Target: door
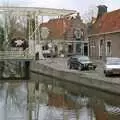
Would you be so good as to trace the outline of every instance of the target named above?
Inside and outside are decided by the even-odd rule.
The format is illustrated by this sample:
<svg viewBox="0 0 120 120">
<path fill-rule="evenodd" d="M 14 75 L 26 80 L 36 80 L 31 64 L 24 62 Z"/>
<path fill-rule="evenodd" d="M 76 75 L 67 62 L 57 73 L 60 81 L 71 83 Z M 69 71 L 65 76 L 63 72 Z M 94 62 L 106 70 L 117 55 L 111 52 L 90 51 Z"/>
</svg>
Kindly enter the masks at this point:
<svg viewBox="0 0 120 120">
<path fill-rule="evenodd" d="M 84 56 L 88 56 L 88 43 L 84 43 Z"/>
</svg>

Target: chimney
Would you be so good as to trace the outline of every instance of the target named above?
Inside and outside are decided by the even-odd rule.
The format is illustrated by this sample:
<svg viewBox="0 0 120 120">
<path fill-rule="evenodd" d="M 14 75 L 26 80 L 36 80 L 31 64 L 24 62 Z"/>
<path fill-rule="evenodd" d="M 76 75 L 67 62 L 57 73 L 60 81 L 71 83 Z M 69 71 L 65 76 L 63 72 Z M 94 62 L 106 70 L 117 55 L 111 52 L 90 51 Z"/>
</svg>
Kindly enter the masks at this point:
<svg viewBox="0 0 120 120">
<path fill-rule="evenodd" d="M 98 14 L 97 18 L 98 18 L 104 15 L 104 13 L 107 13 L 107 6 L 105 5 L 101 5 L 97 6 L 98 8 Z"/>
</svg>

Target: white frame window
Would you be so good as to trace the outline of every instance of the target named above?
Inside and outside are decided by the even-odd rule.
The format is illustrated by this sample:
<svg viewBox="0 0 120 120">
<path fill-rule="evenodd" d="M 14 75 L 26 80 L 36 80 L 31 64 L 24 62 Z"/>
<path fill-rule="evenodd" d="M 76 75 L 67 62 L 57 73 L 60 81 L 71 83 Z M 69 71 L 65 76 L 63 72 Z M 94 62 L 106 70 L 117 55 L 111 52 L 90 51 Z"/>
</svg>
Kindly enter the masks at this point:
<svg viewBox="0 0 120 120">
<path fill-rule="evenodd" d="M 93 52 L 95 49 L 95 40 L 91 40 L 90 43 L 90 56 L 93 56 Z"/>
<path fill-rule="evenodd" d="M 99 42 L 99 56 L 101 56 L 102 58 L 103 54 L 104 41 L 102 38 Z"/>
<path fill-rule="evenodd" d="M 112 44 L 111 40 L 107 40 L 106 43 L 106 56 L 109 57 L 112 55 Z"/>
</svg>

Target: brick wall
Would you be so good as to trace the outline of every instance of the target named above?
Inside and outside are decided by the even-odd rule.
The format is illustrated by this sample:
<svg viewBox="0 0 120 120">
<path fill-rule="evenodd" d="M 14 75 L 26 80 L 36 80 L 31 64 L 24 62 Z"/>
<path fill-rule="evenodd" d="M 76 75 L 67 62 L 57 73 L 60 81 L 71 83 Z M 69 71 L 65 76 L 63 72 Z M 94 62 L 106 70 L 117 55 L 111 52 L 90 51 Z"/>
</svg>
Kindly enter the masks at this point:
<svg viewBox="0 0 120 120">
<path fill-rule="evenodd" d="M 119 53 L 120 49 L 120 33 L 116 33 L 112 34 L 102 35 L 89 37 L 89 43 L 90 41 L 89 46 L 90 50 L 89 51 L 90 53 L 89 54 L 91 58 L 96 59 L 100 59 L 99 48 L 100 40 L 103 40 L 103 45 L 102 54 L 105 54 L 106 56 L 106 45 L 107 41 L 111 41 L 111 53 L 112 51 L 111 56 L 116 57 L 120 57 L 120 51 Z"/>
</svg>

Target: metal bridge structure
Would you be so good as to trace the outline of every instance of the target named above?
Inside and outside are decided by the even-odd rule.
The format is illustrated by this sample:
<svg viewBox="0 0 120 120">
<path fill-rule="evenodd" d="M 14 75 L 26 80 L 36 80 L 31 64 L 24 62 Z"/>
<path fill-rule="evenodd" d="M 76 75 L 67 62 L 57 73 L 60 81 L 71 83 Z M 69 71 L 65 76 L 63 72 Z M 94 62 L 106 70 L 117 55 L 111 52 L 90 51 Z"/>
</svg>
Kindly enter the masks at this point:
<svg viewBox="0 0 120 120">
<path fill-rule="evenodd" d="M 5 26 L 4 24 L 5 30 L 5 40 L 8 44 L 10 42 L 8 33 L 9 32 L 11 31 L 9 29 L 10 25 L 9 21 L 10 17 L 15 17 L 13 18 L 19 19 L 18 22 L 21 18 L 23 19 L 22 23 L 23 25 L 26 29 L 26 31 L 25 31 L 27 35 L 25 36 L 28 41 L 29 45 L 29 50 L 28 54 L 31 54 L 33 57 L 35 54 L 36 44 L 37 42 L 38 48 L 39 50 L 41 46 L 40 47 L 41 42 L 39 41 L 41 41 L 40 32 L 40 25 L 43 21 L 43 17 L 46 16 L 59 17 L 62 16 L 62 17 L 76 13 L 78 11 L 73 10 L 59 9 L 47 8 L 31 7 L 18 7 L 12 6 L 14 7 L 10 6 L 0 6 L 0 14 L 2 14 L 4 16 L 5 20 Z M 9 52 L 11 52 L 10 49 Z M 34 24 L 33 22 L 34 19 Z M 1 60 L 1 55 L 0 58 Z M 31 41 L 33 42 L 30 42 Z"/>
<path fill-rule="evenodd" d="M 74 10 L 56 9 L 48 8 L 30 7 L 24 7 L 6 6 L 0 6 L 0 15 L 4 16 L 2 18 L 4 25 L 3 24 L 4 28 L 5 40 L 3 46 L 4 50 L 0 51 L 0 73 L 1 71 L 0 79 L 1 79 L 5 78 L 3 77 L 4 75 L 6 79 L 13 78 L 11 79 L 15 79 L 17 78 L 11 76 L 16 76 L 16 72 L 18 68 L 19 70 L 18 76 L 20 76 L 21 75 L 21 71 L 22 67 L 28 66 L 26 67 L 30 68 L 29 67 L 28 65 L 30 62 L 31 60 L 35 59 L 36 48 L 42 57 L 42 49 L 40 31 L 40 25 L 43 21 L 43 17 L 46 16 L 58 17 L 62 16 L 62 17 L 76 13 L 76 11 Z M 15 29 L 17 30 L 18 28 L 18 32 L 21 31 L 24 33 L 26 33 L 27 34 L 23 36 L 18 34 L 20 38 L 25 38 L 28 43 L 28 48 L 24 49 L 19 47 L 16 47 L 16 49 L 10 46 L 11 42 L 10 36 L 9 33 L 12 33 L 10 27 L 14 27 L 12 25 L 17 24 L 22 23 Z M 27 74 L 29 74 L 29 69 L 27 70 L 25 67 L 25 71 L 26 75 L 22 74 L 22 75 L 26 79 Z M 19 30 L 21 26 L 25 29 L 22 30 Z M 10 23 L 10 19 L 11 20 L 13 24 L 11 25 Z M 45 36 L 46 36 L 46 34 L 42 34 Z M 7 69 L 9 68 L 10 70 L 8 71 Z M 21 77 L 17 77 L 20 79 L 21 79 Z M 16 21 L 12 21 L 12 20 L 16 20 Z M 8 73 L 7 75 L 4 73 Z M 17 23 L 13 23 L 16 22 L 17 21 Z M 13 61 L 15 62 L 10 62 Z M 27 79 L 29 78 L 28 76 Z M 15 30 L 14 32 L 16 32 Z M 18 39 L 20 39 L 19 37 Z M 27 63 L 28 61 L 29 63 Z M 15 67 L 16 66 L 18 67 Z"/>
</svg>

